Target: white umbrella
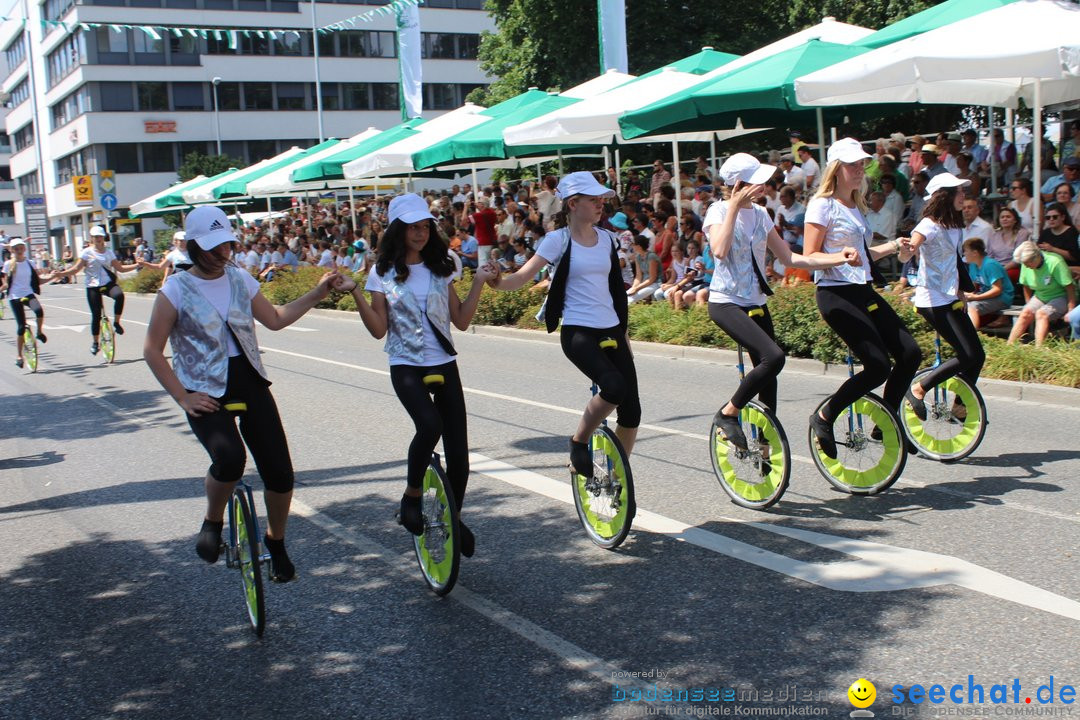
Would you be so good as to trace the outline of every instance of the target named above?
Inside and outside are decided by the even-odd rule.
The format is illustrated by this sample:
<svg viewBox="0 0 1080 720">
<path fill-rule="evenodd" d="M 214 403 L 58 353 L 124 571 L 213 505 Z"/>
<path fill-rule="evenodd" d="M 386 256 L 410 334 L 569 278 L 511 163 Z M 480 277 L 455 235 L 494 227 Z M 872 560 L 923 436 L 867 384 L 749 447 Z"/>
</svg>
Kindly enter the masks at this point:
<svg viewBox="0 0 1080 720">
<path fill-rule="evenodd" d="M 193 185 L 206 180 L 207 176 L 201 174 L 183 183 L 175 184 L 158 193 L 131 204 L 129 210 L 132 215 L 140 215 L 155 212 L 160 209 L 156 205 L 157 200 L 173 193 L 182 185 Z"/>
<path fill-rule="evenodd" d="M 305 156 L 249 183 L 246 190 L 247 194 L 251 196 L 265 196 L 288 195 L 311 190 L 319 191 L 327 187 L 326 182 L 317 182 L 297 184 L 290 181 L 290 173 L 300 165 L 319 160 L 342 151 L 348 147 L 383 132 L 373 127 L 369 127 L 364 131 L 345 140 L 338 144 Z"/>
<path fill-rule="evenodd" d="M 374 152 L 343 165 L 343 175 L 348 180 L 359 178 L 394 175 L 413 173 L 412 155 L 420 150 L 488 120 L 487 116 L 478 114 L 486 108 L 471 103 L 467 103 L 462 107 L 433 119 L 417 127 L 417 134 L 386 146 Z"/>
<path fill-rule="evenodd" d="M 219 200 L 213 193 L 215 188 L 230 182 L 235 182 L 234 177 L 238 177 L 237 173 L 222 177 L 218 180 L 210 183 L 206 183 L 184 192 L 182 196 L 187 203 L 192 204 L 213 203 Z M 274 157 L 259 162 L 241 170 L 240 173 L 249 173 L 268 166 L 303 152 L 301 148 L 294 146 Z"/>
<path fill-rule="evenodd" d="M 935 104 L 971 104 L 1015 107 L 1020 97 L 1034 110 L 1034 136 L 1042 139 L 1042 109 L 1045 104 L 1080 98 L 1080 5 L 1056 0 L 1022 0 L 878 49 L 799 78 L 795 82 L 797 98 L 802 105 L 842 105 L 887 102 L 917 102 Z M 1037 178 L 1041 163 L 1042 142 L 1035 142 L 1033 175 Z"/>
</svg>

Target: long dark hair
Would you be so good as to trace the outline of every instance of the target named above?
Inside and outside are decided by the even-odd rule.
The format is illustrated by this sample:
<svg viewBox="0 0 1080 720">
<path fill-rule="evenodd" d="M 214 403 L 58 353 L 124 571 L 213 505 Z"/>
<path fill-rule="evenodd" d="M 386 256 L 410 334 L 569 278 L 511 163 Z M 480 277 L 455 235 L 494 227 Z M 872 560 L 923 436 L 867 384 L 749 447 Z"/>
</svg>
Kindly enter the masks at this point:
<svg viewBox="0 0 1080 720">
<path fill-rule="evenodd" d="M 406 248 L 405 239 L 408 225 L 397 218 L 386 228 L 378 244 L 376 271 L 380 276 L 384 276 L 392 265 L 396 274 L 396 281 L 400 283 L 407 281 L 409 270 L 406 261 Z M 439 230 L 434 220 L 428 219 L 429 227 L 429 239 L 420 252 L 422 262 L 432 273 L 440 277 L 447 277 L 455 271 L 455 264 L 448 254 L 449 243 Z"/>
<path fill-rule="evenodd" d="M 935 192 L 927 203 L 922 213 L 922 218 L 928 218 L 947 228 L 964 228 L 963 214 L 955 208 L 955 198 L 960 189 L 959 187 L 940 188 Z"/>
<path fill-rule="evenodd" d="M 194 266 L 207 273 L 211 272 L 211 268 L 207 266 L 207 257 L 213 252 L 204 250 L 199 246 L 196 240 L 192 239 L 186 241 L 186 251 Z"/>
<path fill-rule="evenodd" d="M 1066 207 L 1060 203 L 1055 202 L 1047 205 L 1044 212 L 1045 213 L 1053 211 L 1058 212 L 1061 216 L 1066 227 L 1074 227 L 1071 217 Z"/>
</svg>

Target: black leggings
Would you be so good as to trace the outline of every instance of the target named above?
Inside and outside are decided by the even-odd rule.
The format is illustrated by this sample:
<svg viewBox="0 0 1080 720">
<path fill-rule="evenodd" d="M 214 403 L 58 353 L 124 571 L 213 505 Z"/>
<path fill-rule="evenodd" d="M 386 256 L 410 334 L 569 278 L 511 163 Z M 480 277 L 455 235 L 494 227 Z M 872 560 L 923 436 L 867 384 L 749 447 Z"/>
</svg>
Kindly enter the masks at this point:
<svg viewBox="0 0 1080 720">
<path fill-rule="evenodd" d="M 37 318 L 42 318 L 44 314 L 43 310 L 38 300 L 35 295 L 31 294 L 25 298 L 11 298 L 9 302 L 12 308 L 16 324 L 17 335 L 21 335 L 25 331 L 26 325 L 25 308 L 29 307 Z"/>
<path fill-rule="evenodd" d="M 278 493 L 287 493 L 293 489 L 294 474 L 286 437 L 275 402 L 266 381 L 252 367 L 243 355 L 229 358 L 226 394 L 219 401 L 222 407 L 214 413 L 205 413 L 197 417 L 187 415 L 189 425 L 210 456 L 212 462 L 208 473 L 217 481 L 228 483 L 238 481 L 243 475 L 246 461 L 245 442 L 250 450 L 266 489 Z M 225 402 L 246 402 L 247 410 L 239 414 L 239 431 L 233 413 L 224 408 Z"/>
<path fill-rule="evenodd" d="M 98 287 L 86 287 L 87 300 L 91 311 L 91 333 L 94 338 L 98 337 L 103 308 L 103 296 L 108 296 L 114 300 L 114 321 L 122 315 L 125 299 L 122 289 L 115 282 L 111 281 L 105 285 Z"/>
<path fill-rule="evenodd" d="M 785 363 L 785 354 L 775 341 L 775 333 L 771 316 L 767 307 L 744 307 L 730 303 L 710 303 L 708 305 L 710 318 L 736 342 L 747 350 L 754 367 L 743 379 L 730 401 L 735 408 L 742 409 L 756 394 L 764 405 L 773 410 L 777 407 L 777 378 Z M 751 310 L 761 310 L 761 314 L 749 315 Z"/>
<path fill-rule="evenodd" d="M 917 312 L 926 320 L 955 351 L 955 357 L 944 362 L 921 379 L 920 384 L 924 389 L 929 389 L 956 375 L 974 385 L 977 381 L 985 360 L 985 353 L 977 332 L 965 310 L 962 302 L 930 308 L 918 308 Z"/>
<path fill-rule="evenodd" d="M 892 307 L 868 285 L 849 284 L 837 286 L 818 286 L 816 294 L 817 305 L 826 323 L 839 335 L 864 368 L 847 380 L 829 400 L 823 411 L 826 420 L 833 421 L 845 408 L 870 391 L 885 383 L 883 398 L 895 413 L 921 361 L 921 352 L 916 342 Z M 890 355 L 895 363 L 890 368 Z"/>
<path fill-rule="evenodd" d="M 415 424 L 415 433 L 408 452 L 407 484 L 411 488 L 419 490 L 436 445 L 441 437 L 443 441 L 443 459 L 447 477 L 453 490 L 457 507 L 461 509 L 469 475 L 468 439 L 466 410 L 461 382 L 456 362 L 452 361 L 442 365 L 425 367 L 408 365 L 391 365 L 390 372 L 392 385 L 399 400 Z M 444 379 L 442 386 L 432 386 L 431 391 L 423 382 L 424 376 L 440 373 Z"/>
<path fill-rule="evenodd" d="M 639 427 L 641 418 L 641 408 L 635 364 L 626 337 L 626 330 L 619 326 L 603 329 L 563 325 L 560 334 L 561 345 L 565 356 L 599 388 L 600 397 L 617 407 L 617 422 L 619 426 L 630 429 Z M 603 338 L 611 338 L 617 341 L 617 348 L 605 351 L 598 345 Z"/>
</svg>

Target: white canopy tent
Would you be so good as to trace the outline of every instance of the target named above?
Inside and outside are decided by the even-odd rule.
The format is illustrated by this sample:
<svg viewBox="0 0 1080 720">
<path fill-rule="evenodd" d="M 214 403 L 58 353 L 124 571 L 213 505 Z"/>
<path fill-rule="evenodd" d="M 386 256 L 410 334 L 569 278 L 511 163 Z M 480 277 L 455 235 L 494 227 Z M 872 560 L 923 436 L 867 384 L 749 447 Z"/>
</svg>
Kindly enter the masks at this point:
<svg viewBox="0 0 1080 720">
<path fill-rule="evenodd" d="M 795 83 L 798 102 L 809 105 L 843 105 L 888 102 L 916 102 L 932 104 L 968 104 L 1015 107 L 1021 97 L 1034 111 L 1034 137 L 1042 139 L 1042 110 L 1045 104 L 1080 99 L 1080 5 L 1058 0 L 1022 0 L 878 49 L 799 78 Z M 1041 168 L 1042 142 L 1034 142 L 1034 168 Z M 978 38 L 978 43 L 956 42 L 957 37 Z"/>
</svg>

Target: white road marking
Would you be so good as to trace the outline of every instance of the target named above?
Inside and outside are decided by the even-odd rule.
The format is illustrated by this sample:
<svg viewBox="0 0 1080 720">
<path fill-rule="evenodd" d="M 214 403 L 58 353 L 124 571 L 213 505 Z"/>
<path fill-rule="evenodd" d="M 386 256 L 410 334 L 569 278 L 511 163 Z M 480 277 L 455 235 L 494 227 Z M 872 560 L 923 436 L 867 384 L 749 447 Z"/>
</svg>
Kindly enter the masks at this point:
<svg viewBox="0 0 1080 720">
<path fill-rule="evenodd" d="M 42 327 L 47 330 L 68 330 L 80 333 L 86 330 L 88 326 L 86 325 L 78 325 L 74 326 L 68 325 L 50 325 L 46 324 Z"/>
<path fill-rule="evenodd" d="M 639 508 L 633 522 L 635 528 L 657 533 L 739 560 L 832 590 L 847 592 L 886 592 L 951 584 L 1075 620 L 1080 620 L 1080 602 L 1073 600 L 955 557 L 837 536 L 775 524 L 720 517 L 722 521 L 743 524 L 851 556 L 849 562 L 808 562 L 795 559 Z M 475 453 L 470 453 L 470 467 L 472 471 L 572 506 L 573 500 L 569 484 Z"/>
<path fill-rule="evenodd" d="M 318 332 L 318 330 L 313 328 L 302 327 L 292 326 L 288 326 L 283 329 L 295 332 Z"/>
</svg>

